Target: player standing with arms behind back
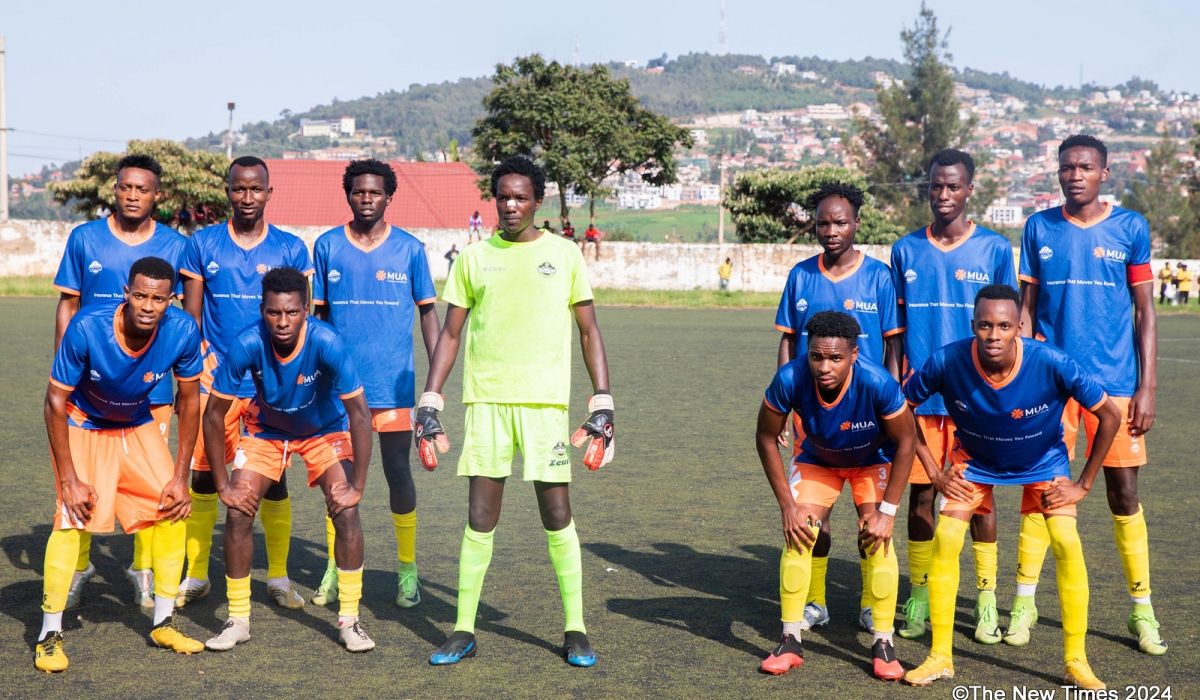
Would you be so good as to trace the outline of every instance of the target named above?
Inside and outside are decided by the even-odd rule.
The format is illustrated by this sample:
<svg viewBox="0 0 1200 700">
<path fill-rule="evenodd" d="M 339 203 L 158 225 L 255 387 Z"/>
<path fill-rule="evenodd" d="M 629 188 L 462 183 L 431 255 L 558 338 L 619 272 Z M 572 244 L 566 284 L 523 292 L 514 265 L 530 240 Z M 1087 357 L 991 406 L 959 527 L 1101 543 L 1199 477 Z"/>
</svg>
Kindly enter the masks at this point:
<svg viewBox="0 0 1200 700">
<path fill-rule="evenodd" d="M 970 337 L 974 298 L 980 287 L 995 283 L 1017 287 L 1012 248 L 1008 239 L 968 220 L 965 207 L 973 190 L 974 160 L 964 151 L 946 149 L 932 156 L 928 194 L 934 223 L 900 239 L 892 247 L 892 274 L 906 329 L 904 336 L 906 372 L 911 374 L 924 365 L 934 351 L 954 341 Z M 911 598 L 904 604 L 905 625 L 898 634 L 911 640 L 923 635 L 929 611 L 927 580 L 933 548 L 936 491 L 923 468 L 914 463 L 909 479 L 910 493 L 907 526 Z M 996 513 L 977 513 L 970 519 L 978 595 L 975 610 L 975 640 L 991 645 L 1001 641 L 995 591 L 997 572 Z M 915 410 L 918 424 L 939 468 L 945 465 L 952 449 L 955 427 L 940 396 L 936 395 Z"/>
<path fill-rule="evenodd" d="M 1113 518 L 1114 536 L 1133 605 L 1126 625 L 1143 653 L 1164 655 L 1168 646 L 1162 641 L 1151 603 L 1148 533 L 1136 486 L 1140 467 L 1148 464 L 1144 435 L 1154 426 L 1156 393 L 1157 323 L 1153 297 L 1149 225 L 1142 215 L 1099 201 L 1099 190 L 1108 177 L 1106 146 L 1093 136 L 1077 135 L 1064 140 L 1059 148 L 1059 180 L 1066 202 L 1062 208 L 1039 212 L 1027 221 L 1022 240 L 1021 263 L 1023 332 L 1064 350 L 1102 385 L 1122 413 L 1123 423 L 1103 462 L 1108 501 Z M 1029 629 L 1037 618 L 1034 593 L 1049 540 L 1045 523 L 1034 515 L 1022 519 L 1018 572 L 1018 589 L 1006 642 L 1019 645 L 1029 642 Z M 1097 420 L 1074 403 L 1068 404 L 1063 416 L 1064 440 L 1073 454 L 1082 412 L 1089 456 L 1096 441 Z"/>
<path fill-rule="evenodd" d="M 439 331 L 435 292 L 423 244 L 408 233 L 383 221 L 397 187 L 395 172 L 388 164 L 373 159 L 350 162 L 344 173 L 343 185 L 354 220 L 321 235 L 314 245 L 316 273 L 312 281 L 316 315 L 340 332 L 362 380 L 374 430 L 378 434 L 384 473 L 389 487 L 390 503 L 398 550 L 398 606 L 408 608 L 420 603 L 415 555 L 416 539 L 416 494 L 409 463 L 412 438 L 411 409 L 415 402 L 415 379 L 412 329 L 415 309 L 419 311 L 420 327 L 427 355 L 431 362 Z M 334 526 L 327 517 L 329 563 L 313 602 L 324 604 L 336 599 L 337 569 L 334 559 Z"/>
<path fill-rule="evenodd" d="M 504 488 L 516 449 L 524 456 L 524 479 L 533 483 L 565 609 L 564 657 L 573 666 L 593 666 L 596 661 L 583 621 L 581 555 L 567 491 L 571 472 L 568 442 L 587 447 L 583 463 L 594 471 L 611 460 L 613 453 L 613 403 L 603 342 L 596 322 L 592 294 L 582 254 L 572 243 L 536 228 L 532 221 L 545 193 L 545 173 L 526 157 L 510 157 L 497 166 L 490 179 L 502 229 L 498 234 L 465 249 L 454 266 L 442 297 L 450 305 L 416 415 L 418 450 L 424 467 L 432 470 L 437 463 L 434 447 L 444 453 L 450 446 L 437 414 L 445 407 L 440 392 L 456 359 L 466 325 L 466 354 L 463 375 L 463 400 L 467 408 L 458 475 L 469 477 L 469 520 L 461 548 L 456 623 L 452 635 L 429 659 L 435 665 L 452 664 L 477 653 L 474 626 L 484 577 L 492 556 L 494 532 L 499 520 Z M 595 393 L 588 402 L 590 415 L 582 427 L 570 436 L 568 410 L 570 389 L 572 316 L 579 330 L 583 356 Z"/>
</svg>

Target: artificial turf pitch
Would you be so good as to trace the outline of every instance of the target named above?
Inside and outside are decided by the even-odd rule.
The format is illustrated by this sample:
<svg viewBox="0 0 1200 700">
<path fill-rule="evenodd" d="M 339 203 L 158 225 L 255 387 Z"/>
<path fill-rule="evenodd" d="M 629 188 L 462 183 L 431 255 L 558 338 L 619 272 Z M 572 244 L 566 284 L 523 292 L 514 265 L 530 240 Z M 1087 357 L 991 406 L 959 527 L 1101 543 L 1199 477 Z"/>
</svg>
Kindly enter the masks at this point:
<svg viewBox="0 0 1200 700">
<path fill-rule="evenodd" d="M 230 652 L 185 656 L 147 647 L 150 618 L 135 608 L 122 570 L 131 561 L 132 539 L 124 535 L 97 536 L 91 554 L 99 574 L 85 588 L 83 607 L 66 614 L 65 637 L 71 668 L 53 677 L 34 670 L 31 651 L 41 622 L 42 560 L 55 498 L 41 408 L 51 356 L 54 300 L 0 298 L 0 544 L 7 559 L 0 572 L 0 697 L 317 697 L 354 695 L 372 697 L 951 697 L 955 685 L 976 684 L 1013 695 L 1014 686 L 1051 690 L 1062 680 L 1061 639 L 1052 557 L 1048 555 L 1038 596 L 1041 618 L 1028 647 L 982 646 L 971 641 L 974 592 L 970 546 L 964 548 L 956 634 L 956 678 L 923 690 L 882 683 L 870 675 L 870 637 L 856 626 L 860 584 L 848 491 L 834 513 L 834 548 L 828 573 L 832 625 L 805 635 L 806 663 L 783 678 L 762 676 L 756 668 L 779 637 L 778 570 L 780 516 L 753 449 L 754 418 L 773 369 L 778 339 L 769 310 L 599 309 L 618 409 L 616 462 L 593 474 L 576 464 L 571 494 L 583 549 L 585 616 L 600 662 L 592 669 L 569 668 L 561 658 L 561 603 L 530 485 L 511 479 L 477 623 L 479 656 L 452 667 L 431 668 L 427 657 L 453 629 L 459 546 L 466 517 L 466 482 L 454 475 L 463 414 L 458 369 L 446 388 L 446 425 L 454 446 L 434 474 L 413 465 L 419 500 L 418 562 L 423 589 L 418 608 L 396 609 L 395 543 L 377 451 L 361 510 L 367 545 L 362 617 L 378 648 L 364 655 L 347 654 L 336 641 L 336 609 L 281 610 L 266 595 L 264 547 L 259 533 L 254 567 L 252 640 Z M 1147 442 L 1152 457 L 1140 483 L 1150 531 L 1154 603 L 1171 651 L 1160 659 L 1139 654 L 1124 627 L 1129 606 L 1101 481 L 1080 507 L 1080 525 L 1091 581 L 1089 656 L 1094 670 L 1126 699 L 1126 686 L 1170 686 L 1175 699 L 1200 690 L 1200 655 L 1194 646 L 1199 615 L 1195 459 L 1200 393 L 1200 318 L 1174 317 L 1161 320 L 1160 361 L 1158 421 Z M 304 470 L 289 469 L 295 515 L 289 574 L 307 599 L 324 571 L 323 499 L 304 486 Z M 180 612 L 182 629 L 203 641 L 220 627 L 226 613 L 220 523 L 211 563 L 212 595 Z M 1003 624 L 1013 595 L 1020 491 L 1000 488 L 1000 601 Z M 589 388 L 581 360 L 575 360 L 572 418 L 581 421 Z M 907 668 L 922 662 L 930 642 L 896 639 L 897 654 Z M 902 602 L 908 594 L 902 517 L 897 527 Z M 418 384 L 423 383 L 425 360 L 418 357 Z"/>
</svg>

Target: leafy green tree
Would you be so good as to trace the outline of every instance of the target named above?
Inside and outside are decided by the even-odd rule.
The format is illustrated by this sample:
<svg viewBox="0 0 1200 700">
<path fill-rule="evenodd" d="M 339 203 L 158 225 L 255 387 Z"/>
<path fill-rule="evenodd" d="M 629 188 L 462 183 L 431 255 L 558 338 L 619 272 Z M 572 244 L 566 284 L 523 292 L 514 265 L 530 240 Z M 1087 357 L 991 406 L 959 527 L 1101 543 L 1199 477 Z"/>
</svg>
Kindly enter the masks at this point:
<svg viewBox="0 0 1200 700">
<path fill-rule="evenodd" d="M 559 184 L 560 219 L 567 219 L 566 193 L 568 188 L 591 199 L 591 219 L 594 224 L 594 202 L 609 193 L 602 183 L 607 177 L 638 171 L 642 180 L 653 185 L 671 184 L 678 178 L 673 152 L 677 144 L 690 149 L 694 144 L 689 132 L 641 106 L 626 80 L 614 80 L 605 66 L 595 65 L 582 69 L 546 61 L 538 54 L 516 59 L 512 65 L 499 64 L 492 79 L 496 87 L 483 100 L 487 115 L 478 121 L 472 133 L 476 140 L 477 170 L 483 177 L 491 174 L 494 162 L 514 155 L 529 154 L 541 163 L 550 181 Z"/>
<path fill-rule="evenodd" d="M 948 50 L 948 34 L 939 30 L 934 12 L 923 4 L 914 26 L 900 31 L 910 75 L 902 85 L 895 84 L 885 90 L 882 86 L 876 88 L 877 105 L 883 124 L 877 125 L 865 117 L 855 117 L 859 143 L 856 155 L 863 162 L 872 185 L 871 190 L 893 223 L 909 230 L 925 225 L 930 215 L 923 195 L 931 156 L 943 149 L 967 143 L 976 124 L 974 117 L 964 121 L 959 119 L 959 104 L 954 95 L 954 75 Z"/>
<path fill-rule="evenodd" d="M 1197 238 L 1195 227 L 1197 213 L 1185 193 L 1196 180 L 1194 173 L 1189 183 L 1185 166 L 1178 160 L 1178 144 L 1165 130 L 1158 144 L 1151 148 L 1147 156 L 1144 176 L 1132 180 L 1122 198 L 1122 206 L 1141 213 L 1148 221 L 1153 235 L 1162 239 L 1170 257 L 1189 257 L 1200 252 L 1200 242 Z M 1194 148 L 1200 149 L 1200 136 L 1194 142 Z"/>
<path fill-rule="evenodd" d="M 867 183 L 862 174 L 843 167 L 825 164 L 793 170 L 765 169 L 740 173 L 725 194 L 723 204 L 731 213 L 738 239 L 744 243 L 790 243 L 802 236 L 813 237 L 814 223 L 810 212 L 804 212 L 803 206 L 808 196 L 828 182 L 840 182 L 866 189 Z M 873 197 L 869 193 L 859 215 L 861 224 L 855 240 L 863 244 L 887 244 L 897 239 L 900 230 L 888 222 L 874 204 Z"/>
<path fill-rule="evenodd" d="M 210 221 L 221 220 L 231 214 L 224 189 L 229 162 L 224 154 L 201 151 L 190 151 L 180 144 L 169 140 L 128 141 L 126 153 L 97 152 L 85 159 L 70 181 L 51 183 L 50 187 L 55 201 L 61 204 L 71 203 L 73 210 L 90 219 L 96 218 L 100 207 L 111 211 L 116 209 L 115 187 L 117 175 L 117 164 L 124 155 L 131 153 L 150 155 L 162 165 L 163 172 L 160 182 L 161 198 L 154 219 L 171 225 L 181 210 L 196 210 L 204 206 Z"/>
</svg>

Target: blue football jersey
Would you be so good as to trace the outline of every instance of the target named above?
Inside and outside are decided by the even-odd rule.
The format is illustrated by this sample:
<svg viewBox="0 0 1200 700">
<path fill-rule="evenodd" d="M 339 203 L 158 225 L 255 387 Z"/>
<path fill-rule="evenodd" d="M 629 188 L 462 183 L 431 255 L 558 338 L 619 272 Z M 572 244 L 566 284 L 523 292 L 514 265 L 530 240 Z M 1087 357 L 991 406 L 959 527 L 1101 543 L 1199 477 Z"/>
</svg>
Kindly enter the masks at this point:
<svg viewBox="0 0 1200 700">
<path fill-rule="evenodd" d="M 218 367 L 211 393 L 222 398 L 233 398 L 245 374 L 249 372 L 256 390 L 243 417 L 245 435 L 267 439 L 291 440 L 308 438 L 348 429 L 348 420 L 342 401 L 363 392 L 353 362 L 340 335 L 329 325 L 310 315 L 301 330 L 296 346 L 288 357 L 279 357 L 274 351 L 269 330 L 260 320 L 245 328 L 236 335 L 222 364 Z"/>
<path fill-rule="evenodd" d="M 66 330 L 53 364 L 50 381 L 61 389 L 69 391 L 68 423 L 79 427 L 98 430 L 135 427 L 151 421 L 150 407 L 153 388 L 164 380 L 170 385 L 169 372 L 180 381 L 197 381 L 202 370 L 199 330 L 191 316 L 174 306 L 169 306 L 148 344 L 136 352 L 130 350 L 117 326 L 125 302 L 92 303 L 73 317 Z"/>
<path fill-rule="evenodd" d="M 129 272 L 134 262 L 145 257 L 158 257 L 167 261 L 178 271 L 182 263 L 188 238 L 165 225 L 155 222 L 153 231 L 137 243 L 130 244 L 116 233 L 114 218 L 110 216 L 79 225 L 72 230 L 53 283 L 55 290 L 80 297 L 80 309 L 97 302 L 110 302 L 123 300 Z M 173 388 L 169 377 L 155 387 L 150 399 L 153 405 L 173 404 Z M 182 282 L 177 279 L 175 293 L 182 293 Z"/>
<path fill-rule="evenodd" d="M 1006 284 L 1016 289 L 1017 281 L 1012 247 L 1007 238 L 971 223 L 968 235 L 950 247 L 943 246 L 932 236 L 928 227 L 905 236 L 892 246 L 891 270 L 905 329 L 905 377 L 924 365 L 935 350 L 952 342 L 972 336 L 971 326 L 975 296 L 981 288 L 990 284 Z M 920 415 L 948 415 L 940 395 L 934 395 L 915 411 Z"/>
<path fill-rule="evenodd" d="M 341 333 L 362 380 L 368 405 L 372 408 L 408 408 L 415 405 L 415 377 L 412 333 L 417 305 L 435 303 L 436 295 L 423 244 L 407 232 L 393 227 L 369 249 L 353 240 L 346 225 L 323 233 L 314 244 L 315 272 L 313 280 L 313 303 L 329 305 L 329 323 Z"/>
<path fill-rule="evenodd" d="M 246 247 L 235 238 L 231 222 L 222 222 L 197 231 L 189 240 L 181 268 L 181 275 L 205 282 L 201 327 L 206 364 L 214 374 L 238 331 L 260 319 L 261 287 L 263 275 L 272 268 L 285 266 L 294 267 L 307 275 L 312 273 L 313 267 L 307 247 L 297 236 L 268 224 L 259 238 Z M 249 398 L 255 395 L 253 383 L 246 377 L 235 393 L 238 398 Z M 211 378 L 205 377 L 202 382 L 209 383 Z"/>
<path fill-rule="evenodd" d="M 808 364 L 807 356 L 803 355 L 779 368 L 766 392 L 765 401 L 772 409 L 785 414 L 793 410 L 799 417 L 806 435 L 794 461 L 838 469 L 865 467 L 891 463 L 896 448 L 882 427 L 882 421 L 894 417 L 905 410 L 905 402 L 900 386 L 882 366 L 863 357 L 861 351 L 840 394 L 831 404 L 822 400 Z"/>
<path fill-rule="evenodd" d="M 843 311 L 855 317 L 862 329 L 858 344 L 861 357 L 880 363 L 884 362 L 884 338 L 904 331 L 898 315 L 896 296 L 888 266 L 858 250 L 859 258 L 853 269 L 837 277 L 825 270 L 821 253 L 799 263 L 791 270 L 779 304 L 775 324 L 777 329 L 786 333 L 799 334 L 798 343 L 802 349 L 807 342 L 807 332 L 803 329 L 811 314 L 825 310 Z M 798 348 L 797 357 L 805 353 Z"/>
<path fill-rule="evenodd" d="M 1070 476 L 1067 445 L 1063 441 L 1062 417 L 1067 401 L 1073 398 L 1087 410 L 1094 410 L 1107 399 L 1106 393 L 1069 355 L 1041 341 L 1018 339 L 1016 364 L 1006 379 L 994 384 L 984 373 L 977 356 L 973 337 L 942 347 L 903 385 L 907 401 L 918 406 L 940 392 L 956 426 L 955 447 L 964 449 L 968 456 L 965 477 L 970 481 L 986 484 L 1029 484 Z"/>
<path fill-rule="evenodd" d="M 1037 303 L 1036 336 L 1065 351 L 1114 396 L 1131 397 L 1139 387 L 1139 367 L 1134 335 L 1131 286 L 1151 283 L 1149 224 L 1140 214 L 1108 204 L 1106 217 L 1087 226 L 1067 215 L 1063 207 L 1039 212 L 1027 220 L 1022 239 L 1020 280 L 1036 285 Z"/>
</svg>

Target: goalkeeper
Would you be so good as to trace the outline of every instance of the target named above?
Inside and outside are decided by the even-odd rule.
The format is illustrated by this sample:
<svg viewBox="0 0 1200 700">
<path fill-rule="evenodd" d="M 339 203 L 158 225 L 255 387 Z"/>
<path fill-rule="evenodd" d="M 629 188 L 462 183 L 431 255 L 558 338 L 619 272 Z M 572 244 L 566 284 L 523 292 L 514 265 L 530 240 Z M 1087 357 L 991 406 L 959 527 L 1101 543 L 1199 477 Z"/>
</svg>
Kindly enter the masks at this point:
<svg viewBox="0 0 1200 700">
<path fill-rule="evenodd" d="M 441 391 L 465 339 L 463 400 L 467 407 L 458 474 L 469 478 L 469 519 L 461 547 L 456 623 L 452 635 L 430 658 L 431 665 L 453 664 L 477 653 L 474 625 L 484 577 L 490 561 L 506 483 L 517 448 L 523 453 L 523 478 L 533 483 L 565 609 L 564 657 L 573 666 L 593 666 L 596 661 L 583 621 L 581 557 L 568 495 L 571 467 L 568 442 L 587 447 L 583 461 L 592 471 L 611 461 L 613 452 L 613 401 L 610 394 L 606 356 L 592 301 L 593 297 L 582 255 L 573 243 L 535 228 L 531 222 L 544 196 L 545 174 L 528 158 L 512 157 L 499 164 L 491 175 L 491 192 L 495 196 L 501 229 L 499 234 L 464 249 L 453 267 L 441 298 L 450 305 L 415 417 L 414 430 L 422 466 L 431 470 L 437 466 L 436 451 L 445 453 L 450 444 L 438 417 L 443 405 Z M 572 315 L 579 330 L 584 360 L 594 388 L 586 423 L 571 437 L 568 414 L 570 386 Z"/>
</svg>

